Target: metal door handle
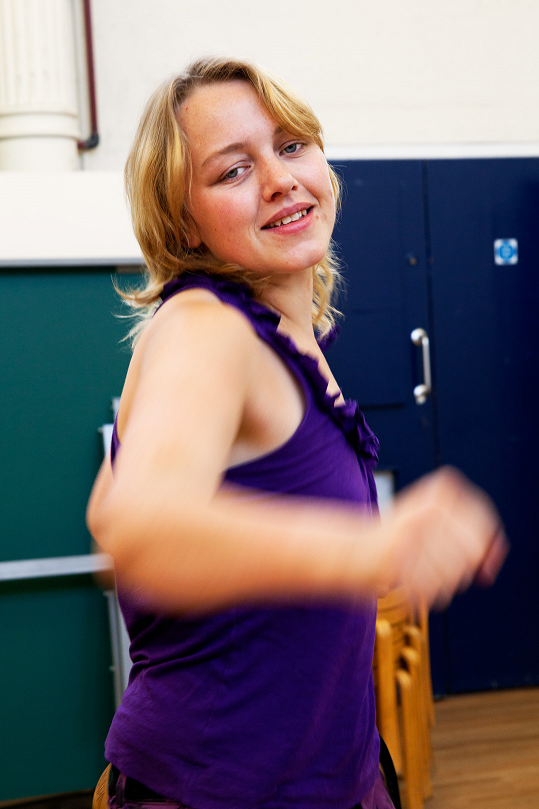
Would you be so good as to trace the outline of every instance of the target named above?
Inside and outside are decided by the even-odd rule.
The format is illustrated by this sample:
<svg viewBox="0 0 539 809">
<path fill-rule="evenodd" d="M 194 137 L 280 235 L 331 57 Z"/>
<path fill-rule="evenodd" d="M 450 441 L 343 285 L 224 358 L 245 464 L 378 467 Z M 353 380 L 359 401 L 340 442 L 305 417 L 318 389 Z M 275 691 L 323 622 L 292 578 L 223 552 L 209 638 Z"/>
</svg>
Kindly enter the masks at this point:
<svg viewBox="0 0 539 809">
<path fill-rule="evenodd" d="M 429 338 L 425 330 L 421 328 L 415 328 L 411 334 L 411 339 L 414 344 L 422 347 L 423 369 L 423 383 L 416 386 L 413 391 L 415 399 L 417 405 L 421 405 L 425 403 L 431 391 L 431 377 L 430 354 Z"/>
</svg>

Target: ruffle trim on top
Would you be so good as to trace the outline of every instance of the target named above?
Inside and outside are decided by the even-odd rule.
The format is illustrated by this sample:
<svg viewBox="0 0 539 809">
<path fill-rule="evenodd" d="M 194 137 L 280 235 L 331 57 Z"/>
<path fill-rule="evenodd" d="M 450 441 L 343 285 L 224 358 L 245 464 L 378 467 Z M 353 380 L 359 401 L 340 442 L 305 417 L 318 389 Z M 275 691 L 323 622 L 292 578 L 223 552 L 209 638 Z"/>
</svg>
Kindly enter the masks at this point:
<svg viewBox="0 0 539 809">
<path fill-rule="evenodd" d="M 341 429 L 349 442 L 368 470 L 373 471 L 378 461 L 379 441 L 366 423 L 364 416 L 356 401 L 348 399 L 343 403 L 337 404 L 338 393 L 332 395 L 327 393 L 327 382 L 321 373 L 316 359 L 299 351 L 292 339 L 278 331 L 281 316 L 256 300 L 247 285 L 224 277 L 199 273 L 185 273 L 164 285 L 161 297 L 163 302 L 178 292 L 191 287 L 204 288 L 216 293 L 221 300 L 242 310 L 248 317 L 259 336 L 267 342 L 276 344 L 295 360 L 296 364 L 302 369 L 313 390 L 317 402 Z M 331 341 L 337 337 L 337 329 L 329 335 Z"/>
</svg>

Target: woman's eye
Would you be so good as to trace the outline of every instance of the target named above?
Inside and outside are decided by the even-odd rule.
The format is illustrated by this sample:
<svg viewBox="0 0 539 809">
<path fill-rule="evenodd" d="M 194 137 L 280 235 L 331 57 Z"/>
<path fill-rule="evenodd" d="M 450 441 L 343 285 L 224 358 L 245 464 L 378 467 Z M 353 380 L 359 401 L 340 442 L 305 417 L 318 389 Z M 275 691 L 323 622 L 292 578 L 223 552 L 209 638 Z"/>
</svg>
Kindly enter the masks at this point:
<svg viewBox="0 0 539 809">
<path fill-rule="evenodd" d="M 283 151 L 287 154 L 293 154 L 300 150 L 303 145 L 302 143 L 298 142 L 294 142 L 284 147 Z"/>
<path fill-rule="evenodd" d="M 246 166 L 239 166 L 231 169 L 223 175 L 222 180 L 232 180 L 236 179 L 246 170 Z"/>
</svg>

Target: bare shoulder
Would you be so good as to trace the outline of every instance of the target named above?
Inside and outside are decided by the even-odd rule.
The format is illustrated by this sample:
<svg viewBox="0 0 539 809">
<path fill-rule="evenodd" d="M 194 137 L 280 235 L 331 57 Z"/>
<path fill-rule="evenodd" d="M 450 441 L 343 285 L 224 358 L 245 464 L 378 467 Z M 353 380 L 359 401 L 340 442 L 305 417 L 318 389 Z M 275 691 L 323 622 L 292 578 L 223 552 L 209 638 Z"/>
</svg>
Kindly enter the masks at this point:
<svg viewBox="0 0 539 809">
<path fill-rule="evenodd" d="M 258 339 L 248 320 L 237 310 L 220 302 L 214 295 L 187 291 L 168 301 L 156 314 L 137 344 L 122 393 L 117 425 L 121 448 L 116 458 L 113 478 L 109 463 L 104 464 L 94 488 L 88 511 L 88 522 L 96 538 L 101 532 L 102 506 L 111 490 L 133 491 L 152 490 L 156 499 L 169 490 L 176 497 L 182 492 L 192 500 L 210 497 L 216 491 L 238 435 L 241 431 L 257 365 Z"/>
<path fill-rule="evenodd" d="M 191 289 L 174 296 L 159 309 L 143 334 L 139 345 L 144 352 L 158 350 L 157 346 L 170 349 L 168 342 L 170 338 L 176 336 L 182 340 L 181 345 L 190 348 L 200 344 L 203 349 L 208 345 L 219 351 L 229 347 L 237 341 L 246 341 L 253 348 L 256 342 L 256 333 L 245 315 L 233 306 L 224 303 L 208 289 Z"/>
<path fill-rule="evenodd" d="M 118 431 L 121 435 L 132 408 L 133 401 L 143 382 L 146 389 L 158 388 L 163 391 L 171 386 L 187 388 L 194 396 L 199 388 L 201 395 L 207 394 L 209 386 L 217 392 L 222 386 L 233 387 L 239 393 L 256 364 L 256 357 L 260 350 L 256 333 L 247 318 L 235 307 L 225 304 L 209 290 L 193 289 L 184 291 L 168 300 L 156 313 L 144 331 L 135 349 L 124 386 L 118 422 Z"/>
</svg>

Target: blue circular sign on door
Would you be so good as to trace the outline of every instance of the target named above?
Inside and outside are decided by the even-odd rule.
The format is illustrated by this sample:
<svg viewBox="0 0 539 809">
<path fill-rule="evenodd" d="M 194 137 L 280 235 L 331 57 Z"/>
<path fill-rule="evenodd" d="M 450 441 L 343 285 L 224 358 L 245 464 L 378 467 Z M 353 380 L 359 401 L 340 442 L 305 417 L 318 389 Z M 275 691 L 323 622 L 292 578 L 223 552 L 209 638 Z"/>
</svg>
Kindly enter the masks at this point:
<svg viewBox="0 0 539 809">
<path fill-rule="evenodd" d="M 494 242 L 494 255 L 495 263 L 499 265 L 510 265 L 518 263 L 518 240 L 512 238 L 510 239 L 496 239 Z"/>
</svg>

